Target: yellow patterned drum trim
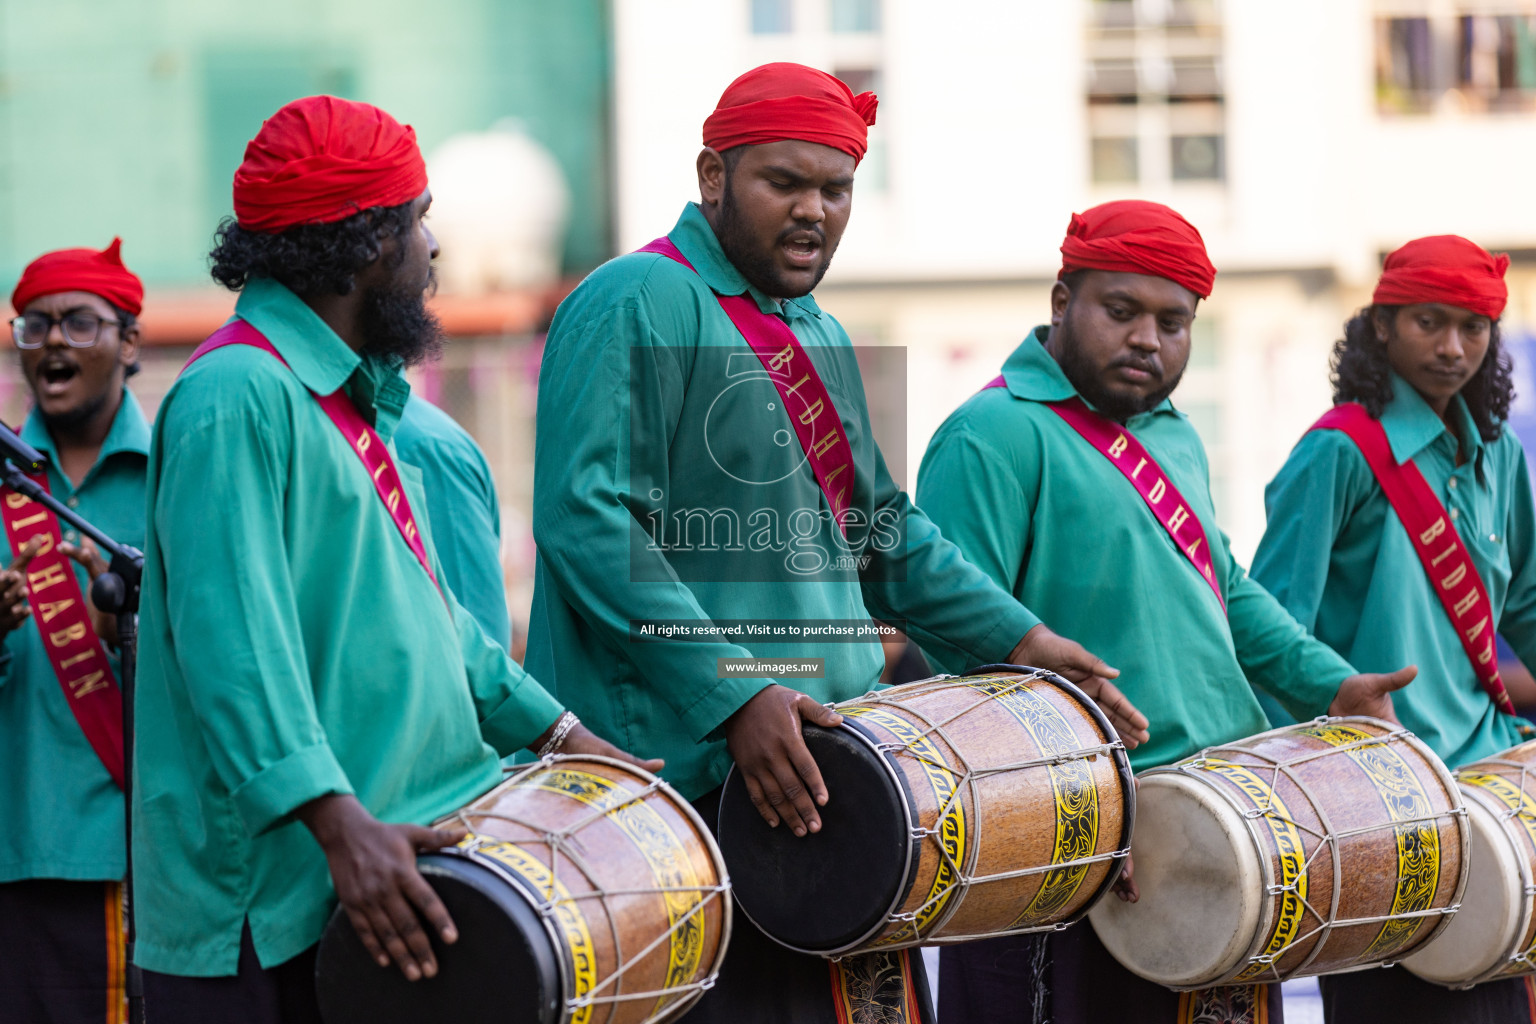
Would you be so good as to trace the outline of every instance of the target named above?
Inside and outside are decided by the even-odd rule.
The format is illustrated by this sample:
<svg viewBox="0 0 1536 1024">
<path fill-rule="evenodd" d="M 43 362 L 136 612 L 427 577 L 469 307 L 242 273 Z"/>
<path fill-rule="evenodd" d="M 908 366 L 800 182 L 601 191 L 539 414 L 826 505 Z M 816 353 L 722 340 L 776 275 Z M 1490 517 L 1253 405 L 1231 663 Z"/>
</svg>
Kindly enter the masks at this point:
<svg viewBox="0 0 1536 1024">
<path fill-rule="evenodd" d="M 1411 942 L 1428 918 L 1397 916 L 1429 909 L 1437 892 L 1440 870 L 1440 834 L 1429 800 L 1416 774 L 1384 738 L 1346 725 L 1329 724 L 1305 728 L 1301 734 L 1314 736 L 1335 747 L 1371 740 L 1370 745 L 1346 751 L 1349 757 L 1369 776 L 1393 822 L 1397 853 L 1397 882 L 1390 914 L 1395 919 L 1387 921 L 1361 957 L 1374 960 L 1398 952 Z"/>
<path fill-rule="evenodd" d="M 551 913 L 564 939 L 572 971 L 572 998 L 580 1001 L 596 987 L 596 955 L 588 922 L 568 890 L 558 882 L 545 864 L 527 851 L 512 843 L 487 841 L 482 837 L 472 835 L 458 845 L 467 849 L 471 859 L 482 857 L 493 860 L 530 882 L 545 899 L 552 904 Z M 580 1007 L 571 1015 L 568 1024 L 589 1024 L 595 1007 L 589 1004 Z"/>
<path fill-rule="evenodd" d="M 691 982 L 698 972 L 705 942 L 705 922 L 701 913 L 689 913 L 703 900 L 699 880 L 687 847 L 652 807 L 637 798 L 637 792 L 605 777 L 569 768 L 557 768 L 537 773 L 525 779 L 522 785 L 560 794 L 606 813 L 606 818 L 618 826 L 643 854 L 658 885 L 668 891 L 661 892 L 668 912 L 670 924 L 670 946 L 665 988 L 671 989 Z M 658 1013 L 676 996 L 660 996 L 653 1013 Z"/>
<path fill-rule="evenodd" d="M 1097 847 L 1100 822 L 1098 795 L 1091 765 L 1081 758 L 1046 767 L 1054 798 L 1056 830 L 1050 865 L 1081 861 L 1093 855 Z M 1062 755 L 1081 749 L 1082 743 L 1065 716 L 1047 699 L 1016 677 L 998 676 L 969 680 L 963 685 L 993 697 L 1028 732 L 1043 756 Z M 1089 862 L 1047 872 L 1038 892 L 1008 928 L 1020 927 L 1027 922 L 1043 923 L 1061 911 L 1076 894 L 1089 871 Z"/>
<path fill-rule="evenodd" d="M 1511 812 L 1520 823 L 1532 847 L 1536 850 L 1536 801 L 1520 787 L 1500 775 L 1464 769 L 1455 774 L 1460 783 L 1479 787 L 1492 795 Z M 1518 959 L 1499 974 L 1522 973 L 1529 970 L 1528 961 L 1536 956 L 1536 944 L 1516 955 Z"/>
<path fill-rule="evenodd" d="M 923 770 L 939 807 L 948 807 L 937 824 L 937 839 L 943 853 L 929 894 L 917 912 L 912 928 L 918 937 L 937 918 L 955 892 L 959 881 L 956 866 L 963 864 L 966 850 L 968 824 L 963 799 L 953 799 L 956 787 L 956 774 L 924 732 L 906 720 L 881 709 L 862 706 L 837 707 L 841 715 L 868 720 L 896 736 L 913 755 Z M 902 933 L 898 930 L 876 942 L 902 941 Z"/>
<path fill-rule="evenodd" d="M 1268 971 L 1272 963 L 1295 941 L 1300 929 L 1309 886 L 1305 849 L 1300 831 L 1293 823 L 1293 817 L 1281 798 L 1267 783 L 1247 767 L 1217 758 L 1206 758 L 1192 766 L 1218 775 L 1233 783 L 1260 811 L 1273 839 L 1281 873 L 1276 884 L 1287 887 L 1280 893 L 1280 903 L 1272 931 L 1260 954 L 1265 959 L 1257 959 L 1231 980 L 1236 983 L 1248 981 Z"/>
</svg>

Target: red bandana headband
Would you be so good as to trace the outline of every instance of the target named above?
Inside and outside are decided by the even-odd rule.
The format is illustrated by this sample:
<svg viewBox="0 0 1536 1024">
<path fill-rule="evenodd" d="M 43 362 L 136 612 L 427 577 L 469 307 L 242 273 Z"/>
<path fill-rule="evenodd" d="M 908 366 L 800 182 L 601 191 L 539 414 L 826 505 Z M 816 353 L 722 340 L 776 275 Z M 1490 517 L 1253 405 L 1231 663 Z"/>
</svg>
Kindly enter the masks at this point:
<svg viewBox="0 0 1536 1024">
<path fill-rule="evenodd" d="M 1102 204 L 1072 216 L 1061 250 L 1063 260 L 1059 278 L 1081 269 L 1134 273 L 1165 278 L 1183 286 L 1201 298 L 1209 298 L 1217 274 L 1207 255 L 1203 240 L 1197 229 L 1174 210 L 1161 204 L 1134 199 Z"/>
<path fill-rule="evenodd" d="M 861 160 L 867 150 L 867 128 L 875 123 L 878 99 L 871 91 L 855 96 L 844 82 L 822 71 L 792 63 L 772 63 L 751 70 L 732 82 L 703 126 L 703 145 L 721 152 L 742 145 L 759 145 L 792 139 L 829 146 Z"/>
<path fill-rule="evenodd" d="M 88 292 L 99 296 L 118 309 L 136 317 L 141 313 L 144 290 L 141 279 L 127 269 L 121 258 L 121 238 L 115 238 L 106 249 L 100 251 L 84 248 L 58 250 L 39 257 L 26 267 L 11 296 L 12 308 L 21 314 L 29 304 L 41 296 L 74 291 Z"/>
<path fill-rule="evenodd" d="M 1397 305 L 1439 303 L 1468 310 L 1497 320 L 1504 310 L 1508 294 L 1504 276 L 1510 261 L 1506 254 L 1494 255 L 1467 239 L 1453 234 L 1421 238 L 1408 242 L 1387 257 L 1382 275 L 1373 295 L 1373 305 Z"/>
<path fill-rule="evenodd" d="M 239 226 L 255 232 L 278 233 L 296 225 L 333 223 L 371 207 L 397 206 L 417 198 L 427 187 L 426 168 L 413 131 L 376 106 L 327 96 L 313 96 L 290 102 L 268 119 L 248 146 L 233 183 L 233 204 Z"/>
</svg>

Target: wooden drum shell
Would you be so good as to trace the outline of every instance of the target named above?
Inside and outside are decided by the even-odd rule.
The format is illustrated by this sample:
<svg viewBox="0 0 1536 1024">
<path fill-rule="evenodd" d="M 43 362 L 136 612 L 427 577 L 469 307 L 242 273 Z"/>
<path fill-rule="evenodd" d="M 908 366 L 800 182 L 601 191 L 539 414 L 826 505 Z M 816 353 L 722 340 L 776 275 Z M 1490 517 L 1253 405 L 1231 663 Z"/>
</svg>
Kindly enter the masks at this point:
<svg viewBox="0 0 1536 1024">
<path fill-rule="evenodd" d="M 1077 696 L 1052 679 L 998 673 L 909 684 L 837 707 L 878 743 L 907 747 L 896 759 L 912 799 L 914 824 L 935 834 L 923 842 L 910 874 L 912 886 L 892 921 L 863 948 L 957 939 L 1050 927 L 1077 918 L 1112 882 L 1122 862 L 1111 856 L 1129 840 L 1131 807 L 1127 763 L 1120 749 L 1074 758 L 1075 751 L 1115 743 L 1115 734 L 1088 699 Z M 1103 860 L 1055 871 L 1016 872 L 1091 857 Z M 1008 768 L 1047 757 L 1061 757 L 1059 764 Z M 953 867 L 969 884 L 960 891 Z M 942 722 L 942 733 L 923 734 Z"/>
<path fill-rule="evenodd" d="M 731 901 L 725 867 L 712 836 L 691 806 L 652 775 L 615 759 L 557 758 L 530 766 L 437 825 L 469 828 L 471 836 L 450 852 L 472 859 L 519 885 L 540 911 L 561 956 L 567 999 L 566 1024 L 632 1024 L 679 1014 L 702 994 L 700 984 L 717 975 L 730 934 Z"/>
<path fill-rule="evenodd" d="M 1137 879 L 1147 876 L 1142 905 L 1104 905 L 1094 912 L 1094 924 L 1107 948 L 1130 970 L 1161 984 L 1185 989 L 1269 981 L 1362 968 L 1396 960 L 1427 943 L 1445 925 L 1466 883 L 1467 824 L 1461 797 L 1443 763 L 1412 735 L 1374 718 L 1325 719 L 1273 731 L 1206 751 L 1183 763 L 1142 773 L 1141 786 L 1203 787 L 1220 795 L 1208 805 L 1234 823 L 1232 856 L 1252 858 L 1254 869 L 1240 875 L 1262 881 L 1259 893 L 1223 893 L 1211 880 L 1185 879 L 1214 888 L 1211 919 L 1252 923 L 1252 937 L 1243 949 L 1243 927 L 1236 928 L 1235 942 L 1218 954 L 1219 943 L 1195 949 L 1195 939 L 1204 940 L 1198 920 L 1169 921 L 1197 913 L 1160 894 L 1157 880 L 1176 878 L 1187 857 L 1136 845 Z M 1178 834 L 1177 823 L 1160 821 L 1147 833 Z M 1254 913 L 1229 913 L 1227 903 L 1246 902 Z M 1171 797 L 1158 808 L 1193 806 Z"/>
</svg>

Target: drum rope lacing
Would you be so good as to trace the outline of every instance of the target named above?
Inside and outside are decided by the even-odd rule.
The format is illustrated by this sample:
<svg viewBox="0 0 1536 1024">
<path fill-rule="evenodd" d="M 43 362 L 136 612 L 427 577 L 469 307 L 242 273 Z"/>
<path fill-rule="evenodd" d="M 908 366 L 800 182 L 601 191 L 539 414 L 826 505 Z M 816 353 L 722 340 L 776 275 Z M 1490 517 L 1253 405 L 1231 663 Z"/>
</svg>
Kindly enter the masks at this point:
<svg viewBox="0 0 1536 1024">
<path fill-rule="evenodd" d="M 1387 745 L 1414 735 L 1404 728 L 1317 750 L 1281 761 L 1245 747 L 1219 746 L 1205 749 L 1198 756 L 1176 765 L 1154 769 L 1148 773 L 1175 772 L 1192 776 L 1216 763 L 1231 764 L 1251 770 L 1266 768 L 1270 773 L 1268 786 L 1270 797 L 1250 808 L 1239 807 L 1226 787 L 1214 787 L 1250 825 L 1250 832 L 1268 873 L 1271 869 L 1265 847 L 1252 832 L 1252 823 L 1264 817 L 1282 822 L 1320 841 L 1304 859 L 1298 877 L 1288 884 L 1268 884 L 1264 890 L 1270 898 L 1290 892 L 1317 921 L 1315 928 L 1298 934 L 1275 951 L 1251 955 L 1245 963 L 1267 967 L 1265 974 L 1245 978 L 1245 982 L 1261 979 L 1278 983 L 1301 974 L 1322 954 L 1332 930 L 1418 918 L 1448 917 L 1460 909 L 1459 899 L 1446 907 L 1356 918 L 1338 919 L 1343 869 L 1336 844 L 1342 839 L 1417 825 L 1436 825 L 1445 818 L 1457 820 L 1464 837 L 1468 829 L 1465 807 L 1346 830 L 1335 831 L 1324 805 L 1318 800 L 1312 787 L 1295 772 L 1296 767 L 1311 761 L 1369 747 Z M 1334 878 L 1326 917 L 1299 890 L 1300 880 L 1310 875 L 1313 865 L 1326 849 L 1330 854 Z M 1300 791 L 1320 821 L 1315 829 L 1273 809 L 1272 798 L 1283 775 Z M 1315 936 L 1320 936 L 1306 957 L 1294 967 L 1282 973 L 1277 965 L 1289 952 Z M 1213 756 L 1225 752 L 1262 762 L 1238 761 Z M 1314 721 L 1324 723 L 1335 720 L 1324 715 Z M 1379 966 L 1392 966 L 1394 961 L 1382 961 Z"/>
<path fill-rule="evenodd" d="M 621 914 L 607 913 L 610 936 L 619 966 L 584 995 L 565 999 L 568 1014 L 590 1006 L 685 996 L 644 1019 L 640 1024 L 650 1024 L 675 1015 L 682 1006 L 690 1005 L 716 984 L 716 974 L 707 968 L 705 977 L 681 985 L 632 993 L 601 995 L 596 993 L 616 987 L 624 974 L 673 937 L 677 930 L 731 892 L 723 863 L 718 864 L 720 883 L 710 886 L 658 886 L 604 889 L 572 838 L 584 828 L 623 809 L 641 803 L 665 787 L 659 777 L 653 780 L 618 803 L 603 805 L 557 831 L 505 812 L 462 808 L 445 820 L 458 822 L 471 836 L 454 849 L 518 887 L 519 892 L 528 892 L 529 880 L 519 877 L 492 858 L 475 855 L 484 847 L 506 843 L 522 847 L 544 844 L 550 852 L 546 868 L 550 875 L 542 901 L 533 901 L 536 912 L 548 923 L 559 906 L 595 900 L 607 905 L 611 897 L 688 893 L 699 895 L 699 900 L 667 929 L 638 950 L 626 956 L 618 928 Z M 474 821 L 501 820 L 531 831 L 535 836 L 513 842 L 486 835 L 475 828 Z M 502 789 L 559 763 L 554 754 L 534 762 L 503 769 Z M 585 878 L 592 890 L 557 897 L 562 856 Z M 583 756 L 580 760 L 626 765 L 611 758 Z M 716 954 L 716 963 L 723 956 L 729 936 L 723 935 Z M 680 801 L 679 806 L 691 820 L 697 817 L 690 805 Z M 703 830 L 702 819 L 694 823 Z"/>
<path fill-rule="evenodd" d="M 884 699 L 879 691 L 872 691 L 852 701 L 859 705 L 895 708 L 927 727 L 918 735 L 900 743 L 885 742 L 873 744 L 879 752 L 901 754 L 955 777 L 952 792 L 939 808 L 934 828 L 913 827 L 911 838 L 933 840 L 943 863 L 957 881 L 935 892 L 914 910 L 889 914 L 887 924 L 901 926 L 877 941 L 881 948 L 897 948 L 921 943 L 934 945 L 965 942 L 977 939 L 1044 931 L 1062 931 L 1082 915 L 1047 924 L 1018 927 L 976 935 L 934 936 L 958 910 L 971 887 L 1027 876 L 1065 870 L 1123 859 L 1129 855 L 1129 846 L 1104 853 L 1039 866 L 973 877 L 967 870 L 977 857 L 975 845 L 965 852 L 966 865 L 958 864 L 941 839 L 939 824 L 945 821 L 968 793 L 974 793 L 976 782 L 989 776 L 1031 768 L 1057 766 L 1077 760 L 1090 761 L 1125 749 L 1120 739 L 988 768 L 974 768 L 946 728 L 976 709 L 1039 681 L 1052 681 L 1051 674 L 1037 670 L 1026 675 L 1011 676 L 1013 681 L 994 691 L 979 691 L 976 702 L 936 721 L 906 703 Z M 935 737 L 943 741 L 958 762 L 958 766 L 934 760 L 917 750 L 918 745 Z M 932 689 L 953 688 L 958 677 L 948 676 L 935 679 L 929 687 L 914 683 L 902 688 L 904 698 Z M 947 911 L 932 921 L 923 932 L 916 924 L 927 910 L 950 900 Z M 967 677 L 969 683 L 988 677 Z"/>
</svg>

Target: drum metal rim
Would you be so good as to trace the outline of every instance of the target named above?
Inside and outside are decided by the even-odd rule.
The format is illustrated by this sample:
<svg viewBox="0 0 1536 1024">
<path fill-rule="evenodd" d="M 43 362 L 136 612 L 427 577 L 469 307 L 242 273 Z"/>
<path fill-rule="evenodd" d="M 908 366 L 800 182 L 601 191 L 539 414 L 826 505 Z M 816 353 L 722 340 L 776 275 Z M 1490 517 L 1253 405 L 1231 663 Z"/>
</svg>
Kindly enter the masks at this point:
<svg viewBox="0 0 1536 1024">
<path fill-rule="evenodd" d="M 740 908 L 743 915 L 763 934 L 780 946 L 798 953 L 830 959 L 838 958 L 856 949 L 881 933 L 891 922 L 891 917 L 899 910 L 912 886 L 914 843 L 909 841 L 904 844 L 903 881 L 891 903 L 877 922 L 865 933 L 857 939 L 830 950 L 805 948 L 783 941 L 762 928 L 745 906 Z M 836 728 L 843 729 L 870 749 L 876 756 L 876 760 L 899 791 L 908 794 L 908 799 L 901 802 L 905 834 L 910 838 L 917 829 L 913 819 L 909 788 L 905 779 L 873 737 L 867 734 L 863 727 L 845 718 L 842 724 Z M 734 761 L 726 777 L 726 783 L 738 771 Z"/>
<path fill-rule="evenodd" d="M 696 808 L 662 777 L 630 762 L 604 755 L 566 755 L 552 754 L 514 769 L 490 792 L 521 780 L 538 771 L 559 763 L 574 761 L 603 764 L 624 770 L 672 797 L 674 805 L 695 828 L 717 870 L 718 882 L 714 891 L 704 898 L 718 900 L 722 908 L 720 938 L 710 969 L 696 991 L 679 1000 L 657 1017 L 651 1018 L 652 1024 L 675 1018 L 698 1002 L 714 983 L 723 964 L 732 934 L 734 900 L 724 859 L 713 834 Z M 562 1012 L 568 1014 L 574 996 L 567 948 L 550 914 L 543 909 L 544 902 L 532 888 L 532 883 L 472 848 L 447 847 L 435 852 L 453 855 L 487 868 L 506 881 L 531 905 L 560 954 L 556 958 L 564 993 Z M 439 820 L 450 821 L 453 814 Z"/>
<path fill-rule="evenodd" d="M 1123 741 L 1105 713 L 1086 692 L 1061 676 L 1048 670 L 1006 663 L 994 663 L 967 670 L 965 676 L 1000 671 L 1042 677 L 1061 689 L 1079 703 L 1102 730 L 1107 742 L 1122 744 L 1112 755 L 1121 784 L 1123 812 L 1121 832 L 1115 849 L 1126 851 L 1127 855 L 1116 857 L 1101 884 L 1079 910 L 1060 922 L 1028 929 L 1022 933 L 1057 931 L 1083 920 L 1111 889 L 1123 873 L 1133 837 L 1136 808 L 1135 774 L 1130 767 L 1128 751 L 1123 748 Z M 1016 930 L 997 935 L 1021 933 Z"/>
</svg>

